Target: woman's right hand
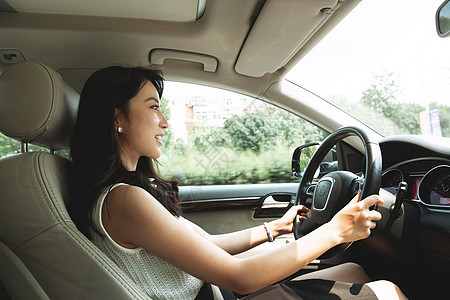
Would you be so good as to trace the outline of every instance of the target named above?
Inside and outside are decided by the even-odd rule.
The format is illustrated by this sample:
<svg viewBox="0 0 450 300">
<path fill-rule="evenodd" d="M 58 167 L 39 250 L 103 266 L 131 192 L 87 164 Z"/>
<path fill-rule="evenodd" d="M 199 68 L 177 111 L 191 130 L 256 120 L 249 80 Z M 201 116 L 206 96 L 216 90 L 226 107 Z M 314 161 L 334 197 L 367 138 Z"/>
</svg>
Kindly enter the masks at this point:
<svg viewBox="0 0 450 300">
<path fill-rule="evenodd" d="M 383 200 L 377 195 L 372 195 L 358 202 L 361 191 L 359 193 L 343 208 L 334 216 L 330 222 L 331 225 L 336 228 L 341 238 L 342 243 L 355 241 L 366 238 L 370 235 L 371 229 L 374 229 L 376 225 L 376 221 L 380 220 L 382 216 L 378 211 L 368 209 L 372 206 L 375 205 L 381 206 L 383 204 Z"/>
</svg>

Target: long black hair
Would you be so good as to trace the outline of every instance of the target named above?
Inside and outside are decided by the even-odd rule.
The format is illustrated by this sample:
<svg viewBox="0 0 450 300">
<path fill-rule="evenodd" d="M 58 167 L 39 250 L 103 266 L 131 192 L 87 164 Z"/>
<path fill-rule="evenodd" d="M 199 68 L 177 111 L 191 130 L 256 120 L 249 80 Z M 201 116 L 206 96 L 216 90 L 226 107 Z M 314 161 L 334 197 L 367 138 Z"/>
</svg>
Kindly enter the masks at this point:
<svg viewBox="0 0 450 300">
<path fill-rule="evenodd" d="M 157 160 L 146 157 L 141 157 L 138 162 L 136 171 L 130 172 L 124 167 L 119 155 L 118 146 L 115 139 L 114 124 L 115 108 L 119 109 L 128 119 L 129 107 L 129 100 L 138 94 L 144 83 L 149 81 L 153 84 L 161 99 L 165 82 L 160 71 L 143 67 L 127 67 L 113 66 L 94 72 L 87 80 L 81 93 L 76 124 L 71 138 L 70 149 L 71 163 L 70 167 L 71 185 L 71 199 L 68 206 L 70 215 L 81 232 L 89 238 L 92 225 L 92 211 L 99 196 L 104 189 L 115 183 L 123 182 L 144 188 L 166 207 L 173 215 L 180 216 L 181 212 L 179 202 L 177 182 L 161 178 L 157 171 Z"/>
</svg>

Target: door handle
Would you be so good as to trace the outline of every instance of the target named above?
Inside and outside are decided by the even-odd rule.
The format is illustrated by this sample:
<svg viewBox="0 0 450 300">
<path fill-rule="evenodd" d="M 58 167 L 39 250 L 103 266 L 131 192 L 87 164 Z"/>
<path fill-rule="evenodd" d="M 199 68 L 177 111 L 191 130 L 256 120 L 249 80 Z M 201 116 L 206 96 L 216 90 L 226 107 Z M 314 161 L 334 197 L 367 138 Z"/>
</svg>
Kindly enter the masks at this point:
<svg viewBox="0 0 450 300">
<path fill-rule="evenodd" d="M 267 195 L 263 197 L 259 205 L 254 214 L 254 218 L 275 218 L 280 217 L 294 204 L 295 200 L 295 193 L 273 193 Z"/>
</svg>

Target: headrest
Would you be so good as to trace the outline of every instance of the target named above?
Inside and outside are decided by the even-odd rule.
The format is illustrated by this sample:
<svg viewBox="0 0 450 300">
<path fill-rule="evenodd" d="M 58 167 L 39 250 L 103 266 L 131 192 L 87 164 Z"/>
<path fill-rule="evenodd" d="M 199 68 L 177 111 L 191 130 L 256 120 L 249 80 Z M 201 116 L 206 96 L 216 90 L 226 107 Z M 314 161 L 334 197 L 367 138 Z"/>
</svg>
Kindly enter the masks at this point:
<svg viewBox="0 0 450 300">
<path fill-rule="evenodd" d="M 75 121 L 79 100 L 79 94 L 65 83 L 57 73 L 45 65 L 34 62 L 23 62 L 11 66 L 0 75 L 0 132 L 7 136 L 19 141 L 34 144 L 55 150 L 68 149 L 70 138 Z"/>
</svg>

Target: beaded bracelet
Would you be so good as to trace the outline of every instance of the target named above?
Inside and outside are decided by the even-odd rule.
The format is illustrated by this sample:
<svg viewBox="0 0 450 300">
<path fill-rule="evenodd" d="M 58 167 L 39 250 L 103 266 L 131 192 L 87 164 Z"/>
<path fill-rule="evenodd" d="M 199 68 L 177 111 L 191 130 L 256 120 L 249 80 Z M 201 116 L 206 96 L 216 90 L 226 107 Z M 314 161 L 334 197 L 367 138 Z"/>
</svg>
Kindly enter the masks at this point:
<svg viewBox="0 0 450 300">
<path fill-rule="evenodd" d="M 271 232 L 269 230 L 267 224 L 267 222 L 264 222 L 263 225 L 266 231 L 268 238 L 268 242 L 273 242 L 274 240 L 274 239 Z"/>
</svg>

